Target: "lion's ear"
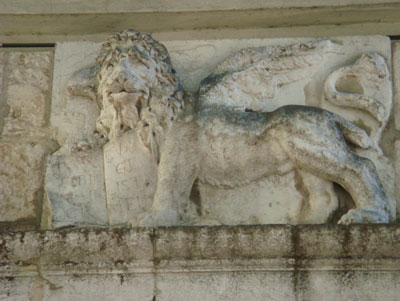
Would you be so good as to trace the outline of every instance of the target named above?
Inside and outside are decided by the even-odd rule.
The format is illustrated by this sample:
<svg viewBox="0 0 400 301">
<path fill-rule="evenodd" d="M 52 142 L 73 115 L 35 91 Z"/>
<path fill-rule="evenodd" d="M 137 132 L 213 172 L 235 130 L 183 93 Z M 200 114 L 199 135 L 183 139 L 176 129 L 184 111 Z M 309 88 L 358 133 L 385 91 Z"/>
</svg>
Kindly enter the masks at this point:
<svg viewBox="0 0 400 301">
<path fill-rule="evenodd" d="M 97 64 L 79 70 L 79 71 L 75 72 L 68 82 L 67 85 L 67 93 L 72 96 L 80 96 L 89 98 L 94 101 L 96 101 L 96 86 L 95 75 L 99 68 Z"/>
</svg>

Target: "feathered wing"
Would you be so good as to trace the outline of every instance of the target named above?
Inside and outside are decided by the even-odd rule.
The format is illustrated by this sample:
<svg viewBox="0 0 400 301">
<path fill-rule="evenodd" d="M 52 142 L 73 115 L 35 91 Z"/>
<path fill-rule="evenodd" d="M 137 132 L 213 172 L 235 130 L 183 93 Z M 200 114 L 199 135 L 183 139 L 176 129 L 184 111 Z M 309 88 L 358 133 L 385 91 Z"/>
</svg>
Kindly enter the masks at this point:
<svg viewBox="0 0 400 301">
<path fill-rule="evenodd" d="M 242 108 L 242 109 L 261 110 L 260 104 L 269 99 L 273 99 L 285 85 L 309 78 L 318 71 L 327 53 L 331 52 L 336 45 L 330 41 L 325 40 L 311 43 L 299 43 L 284 47 L 277 46 L 261 47 L 244 49 L 230 56 L 217 66 L 211 75 L 204 80 L 201 84 L 199 92 L 199 103 L 202 105 L 221 105 Z"/>
</svg>

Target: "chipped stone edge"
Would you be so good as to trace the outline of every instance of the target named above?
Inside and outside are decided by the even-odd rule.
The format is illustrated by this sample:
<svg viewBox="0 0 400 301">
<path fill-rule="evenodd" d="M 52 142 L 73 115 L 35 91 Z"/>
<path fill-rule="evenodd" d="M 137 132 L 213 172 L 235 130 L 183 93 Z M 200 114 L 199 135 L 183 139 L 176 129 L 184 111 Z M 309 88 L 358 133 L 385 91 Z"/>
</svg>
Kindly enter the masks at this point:
<svg viewBox="0 0 400 301">
<path fill-rule="evenodd" d="M 400 271 L 400 225 L 354 225 L 350 226 L 314 225 L 295 226 L 283 225 L 259 225 L 253 226 L 183 227 L 116 229 L 89 229 L 45 231 L 9 232 L 0 233 L 0 277 L 29 277 L 38 273 L 42 274 L 67 277 L 74 274 L 85 275 L 145 274 L 194 273 L 258 272 L 277 271 L 295 272 L 300 270 L 323 271 L 353 270 L 358 271 Z M 182 249 L 184 243 L 187 247 Z"/>
</svg>

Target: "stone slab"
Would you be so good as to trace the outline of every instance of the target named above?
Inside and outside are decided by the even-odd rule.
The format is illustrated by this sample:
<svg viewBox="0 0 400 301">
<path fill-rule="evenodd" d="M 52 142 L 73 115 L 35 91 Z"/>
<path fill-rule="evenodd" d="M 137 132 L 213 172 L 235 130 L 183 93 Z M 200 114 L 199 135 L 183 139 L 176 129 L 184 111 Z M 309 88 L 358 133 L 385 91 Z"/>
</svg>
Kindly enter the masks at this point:
<svg viewBox="0 0 400 301">
<path fill-rule="evenodd" d="M 50 98 L 53 52 L 51 51 L 34 51 L 30 52 L 16 51 L 10 51 L 7 55 L 8 59 L 5 74 L 7 78 L 7 85 L 5 91 L 7 104 L 9 108 L 8 116 L 5 120 L 4 124 L 3 135 L 18 135 L 37 136 L 39 130 L 47 125 L 50 106 Z"/>
<path fill-rule="evenodd" d="M 37 231 L 0 233 L 0 297 L 5 300 L 26 300 L 30 298 L 40 300 L 85 300 L 95 298 L 107 300 L 205 300 L 263 300 L 267 299 L 278 300 L 396 300 L 400 291 L 399 283 L 400 275 L 399 260 L 400 229 L 398 225 L 363 225 L 341 226 L 313 225 L 304 226 L 262 225 L 256 226 L 183 227 L 119 229 Z"/>
<path fill-rule="evenodd" d="M 71 2 L 67 0 L 60 0 L 54 3 L 50 0 L 45 0 L 39 5 L 33 5 L 27 0 L 18 0 L 11 3 L 5 2 L 1 4 L 3 14 L 35 14 L 54 13 L 58 14 L 67 13 L 71 14 L 92 13 L 107 13 L 142 12 L 146 11 L 150 12 L 175 11 L 195 11 L 251 9 L 291 8 L 300 6 L 296 0 L 288 0 L 283 2 L 279 0 L 259 1 L 246 2 L 238 1 L 230 1 L 226 0 L 217 2 L 210 0 L 203 1 L 201 4 L 194 1 L 176 0 L 170 0 L 166 2 L 158 0 L 152 0 L 145 3 L 139 2 L 132 2 L 128 0 L 124 0 L 109 6 L 107 0 L 102 0 L 95 3 L 89 1 Z M 328 3 L 322 0 L 311 0 L 301 4 L 301 7 L 311 7 L 315 6 L 330 7 L 339 7 L 345 5 L 361 5 L 384 4 L 393 3 L 389 0 L 345 0 Z"/>
<path fill-rule="evenodd" d="M 103 154 L 101 150 L 96 148 L 88 151 L 63 154 L 62 150 L 50 156 L 47 162 L 46 175 L 46 183 L 45 187 L 48 201 L 51 205 L 52 226 L 56 228 L 73 225 L 78 226 L 105 226 L 109 224 L 106 200 L 104 177 Z"/>
<path fill-rule="evenodd" d="M 400 42 L 393 42 L 392 45 L 392 52 L 393 74 L 393 104 L 394 102 L 393 114 L 395 123 L 395 127 L 399 132 L 400 128 Z"/>
<path fill-rule="evenodd" d="M 246 38 L 250 34 L 264 37 L 277 36 L 323 36 L 329 34 L 360 34 L 371 34 L 398 35 L 400 24 L 397 17 L 399 13 L 397 3 L 384 1 L 352 0 L 329 2 L 317 0 L 299 4 L 295 1 L 253 1 L 249 3 L 241 1 L 209 1 L 200 4 L 193 1 L 162 1 L 156 0 L 149 3 L 122 1 L 117 5 L 110 5 L 104 1 L 95 4 L 89 1 L 68 3 L 64 1 L 51 2 L 48 6 L 49 0 L 40 5 L 32 5 L 22 0 L 14 4 L 2 4 L 0 24 L 0 35 L 3 42 L 28 41 L 35 42 L 39 41 L 54 42 L 56 38 L 95 39 L 100 35 L 102 40 L 111 33 L 130 28 L 152 33 L 161 32 L 178 39 L 192 38 L 197 35 L 208 39 L 223 36 L 233 38 L 237 37 Z M 244 29 L 245 33 L 240 34 L 240 29 Z"/>
<path fill-rule="evenodd" d="M 44 163 L 46 156 L 51 149 L 44 141 L 26 141 L 4 140 L 0 140 L 0 221 L 5 222 L 14 222 L 20 220 L 30 220 L 40 218 L 38 215 L 40 211 L 41 201 L 43 194 Z"/>
<path fill-rule="evenodd" d="M 291 274 L 285 272 L 265 273 L 248 273 L 226 272 L 223 271 L 219 273 L 209 273 L 205 272 L 199 273 L 182 273 L 161 275 L 157 277 L 157 300 L 175 300 L 179 301 L 190 300 L 196 301 L 209 300 L 286 300 L 296 300 L 293 290 L 293 283 Z M 179 289 L 172 288 L 179 282 Z"/>
<path fill-rule="evenodd" d="M 107 195 L 107 206 L 109 211 L 110 221 L 110 225 L 126 224 L 129 222 L 134 226 L 138 225 L 136 220 L 132 220 L 132 218 L 141 214 L 150 209 L 156 188 L 157 180 L 157 163 L 148 150 L 143 147 L 136 132 L 129 133 L 117 140 L 113 140 L 104 146 L 104 166 L 105 180 Z"/>
<path fill-rule="evenodd" d="M 74 97 L 67 95 L 67 85 L 69 80 L 75 72 L 82 68 L 94 64 L 100 44 L 88 42 L 82 43 L 73 43 L 67 44 L 61 43 L 57 44 L 55 55 L 54 74 L 53 79 L 52 108 L 50 116 L 50 122 L 52 126 L 58 130 L 58 140 L 60 145 L 64 145 L 67 141 L 76 141 L 88 135 L 92 135 L 95 129 L 95 124 L 99 111 L 96 104 L 82 97 Z"/>
</svg>

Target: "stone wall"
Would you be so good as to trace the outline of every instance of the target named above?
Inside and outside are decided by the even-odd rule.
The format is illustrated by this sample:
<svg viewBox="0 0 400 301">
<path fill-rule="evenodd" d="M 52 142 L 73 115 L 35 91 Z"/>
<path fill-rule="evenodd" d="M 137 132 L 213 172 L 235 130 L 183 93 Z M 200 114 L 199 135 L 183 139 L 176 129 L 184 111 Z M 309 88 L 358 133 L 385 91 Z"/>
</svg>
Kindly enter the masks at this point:
<svg viewBox="0 0 400 301">
<path fill-rule="evenodd" d="M 100 113 L 98 105 L 80 90 L 79 85 L 87 79 L 81 78 L 93 68 L 101 44 L 90 42 L 59 42 L 53 58 L 53 50 L 4 48 L 2 52 L 2 134 L 1 139 L 3 154 L 1 159 L 3 194 L 1 221 L 3 229 L 39 229 L 50 229 L 68 226 L 93 227 L 137 225 L 137 217 L 151 207 L 157 181 L 157 165 L 148 151 L 142 148 L 134 135 L 127 135 L 101 146 L 95 138 L 96 120 Z M 376 148 L 370 151 L 356 150 L 361 156 L 367 157 L 374 162 L 386 194 L 390 200 L 391 220 L 395 220 L 398 195 L 398 178 L 395 173 L 398 155 L 395 140 L 398 134 L 397 116 L 398 104 L 397 78 L 398 62 L 397 44 L 393 42 L 393 56 L 390 39 L 378 36 L 354 36 L 350 37 L 332 37 L 331 41 L 309 46 L 311 50 L 294 53 L 289 64 L 278 56 L 274 58 L 284 76 L 270 72 L 267 76 L 265 91 L 241 92 L 240 97 L 231 97 L 227 105 L 257 111 L 271 111 L 281 106 L 290 104 L 319 106 L 347 118 L 368 132 Z M 346 193 L 325 180 L 296 169 L 280 174 L 272 174 L 246 184 L 237 185 L 229 188 L 202 182 L 197 185 L 201 204 L 192 203 L 201 214 L 196 225 L 274 223 L 335 223 L 352 206 Z M 173 65 L 182 80 L 183 89 L 189 94 L 198 91 L 201 81 L 221 65 L 230 63 L 230 57 L 242 49 L 251 48 L 267 52 L 277 48 L 283 53 L 292 51 L 297 43 L 316 43 L 314 38 L 304 39 L 256 39 L 192 41 L 170 41 L 164 42 L 170 53 Z M 366 110 L 334 105 L 329 101 L 321 88 L 332 74 L 350 72 L 342 70 L 350 70 L 356 79 L 345 84 L 339 83 L 341 91 L 356 96 L 359 88 L 364 95 L 374 97 L 385 105 L 385 118 L 378 123 Z M 375 53 L 381 57 L 385 74 L 379 75 L 375 67 L 360 65 L 368 53 Z M 304 202 L 312 202 L 314 198 L 318 203 L 314 216 L 304 214 Z M 217 87 L 207 101 L 223 99 L 226 92 Z M 257 75 L 254 70 L 249 76 L 257 82 Z M 231 86 L 241 87 L 241 82 L 232 82 Z M 334 208 L 337 201 L 342 209 Z M 392 80 L 394 84 L 394 94 L 392 94 Z M 283 83 L 268 84 L 274 81 Z"/>
<path fill-rule="evenodd" d="M 340 300 L 398 300 L 400 293 L 400 227 L 400 42 L 399 5 L 393 1 L 379 0 L 309 1 L 300 5 L 297 1 L 213 1 L 199 2 L 175 0 L 163 2 L 152 0 L 145 3 L 128 1 L 95 3 L 46 0 L 33 6 L 25 0 L 0 4 L 0 72 L 0 300 Z M 110 87 L 122 77 L 95 63 L 102 44 L 110 35 L 131 27 L 151 34 L 165 44 L 185 92 L 163 101 L 178 110 L 183 99 L 188 107 L 196 96 L 209 105 L 222 104 L 233 112 L 270 112 L 284 105 L 312 105 L 331 111 L 356 125 L 369 138 L 370 148 L 363 148 L 342 140 L 348 151 L 371 160 L 361 168 L 364 179 L 340 186 L 341 174 L 336 168 L 333 182 L 304 165 L 238 183 L 217 181 L 229 174 L 218 175 L 211 181 L 195 181 L 190 192 L 190 203 L 175 209 L 185 218 L 176 220 L 158 214 L 162 206 L 152 206 L 156 190 L 160 155 L 154 148 L 159 129 L 146 124 L 140 128 L 131 127 L 124 132 L 121 114 L 133 119 L 156 108 L 139 105 L 132 111 L 114 107 L 114 132 L 123 132 L 119 137 L 99 137 L 99 122 L 109 118 L 99 95 L 103 93 L 94 77 L 100 73 L 110 76 Z M 260 141 L 255 139 L 246 144 L 240 139 L 224 144 L 238 130 L 205 122 L 205 127 L 216 133 L 214 147 L 208 154 L 211 168 L 221 162 L 230 163 L 227 149 L 240 158 L 247 158 L 250 151 L 239 151 L 244 147 L 257 145 Z M 364 183 L 379 200 L 347 219 L 345 223 L 385 221 L 389 224 L 336 225 L 347 213 L 359 206 L 348 190 Z M 192 148 L 179 148 L 173 168 L 164 171 L 175 177 L 177 168 L 189 166 L 185 156 L 204 146 L 206 140 Z M 136 89 L 138 84 L 135 61 L 122 64 L 117 60 L 114 65 Z M 167 65 L 160 90 L 153 90 L 151 95 L 167 93 L 166 83 L 174 82 Z M 126 99 L 137 102 L 139 98 L 126 98 L 124 86 L 121 91 L 113 91 L 123 104 Z M 311 165 L 316 157 L 336 152 L 321 148 L 308 161 Z M 243 139 L 257 131 L 243 123 L 241 131 L 249 130 Z M 254 175 L 238 163 L 238 174 Z M 187 145 L 188 135 L 174 143 L 179 146 Z M 320 143 L 325 131 L 311 133 Z M 179 188 L 185 177 L 167 187 Z M 337 103 L 337 95 L 354 103 Z M 254 170 L 258 167 L 257 160 L 249 160 Z M 173 195 L 178 202 L 183 192 Z M 365 189 L 355 189 L 364 196 Z M 147 82 L 153 77 L 148 71 Z"/>
<path fill-rule="evenodd" d="M 108 300 L 324 300 L 397 300 L 400 293 L 399 245 L 400 241 L 400 228 L 396 226 L 322 226 L 295 226 L 278 225 L 274 226 L 192 227 L 159 228 L 155 229 L 66 230 L 35 232 L 10 232 L 0 234 L 0 300 L 83 300 L 95 299 Z"/>
<path fill-rule="evenodd" d="M 0 50 L 2 77 L 0 100 L 2 117 L 1 122 L 0 150 L 1 154 L 0 167 L 1 172 L 0 177 L 0 222 L 5 228 L 34 229 L 39 229 L 42 216 L 42 201 L 44 197 L 44 183 L 45 163 L 47 155 L 56 149 L 56 145 L 49 130 L 49 123 L 51 100 L 53 64 L 53 51 L 46 49 L 29 50 L 19 49 L 6 49 Z"/>
</svg>

